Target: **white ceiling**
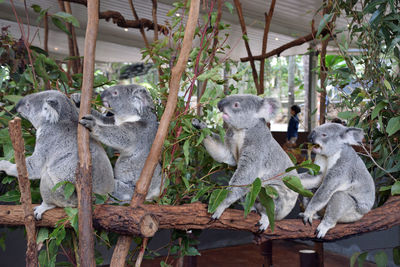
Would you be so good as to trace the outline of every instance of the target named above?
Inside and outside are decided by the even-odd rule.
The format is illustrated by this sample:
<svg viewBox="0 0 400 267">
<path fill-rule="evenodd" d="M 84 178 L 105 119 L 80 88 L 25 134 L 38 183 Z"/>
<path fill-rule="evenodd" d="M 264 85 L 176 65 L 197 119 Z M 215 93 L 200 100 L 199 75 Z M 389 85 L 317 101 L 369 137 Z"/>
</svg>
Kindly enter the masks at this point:
<svg viewBox="0 0 400 267">
<path fill-rule="evenodd" d="M 322 4 L 322 0 L 277 0 L 268 38 L 267 51 L 270 51 L 301 36 L 309 34 L 311 30 L 311 22 L 314 17 L 317 27 L 322 15 L 316 13 Z M 126 31 L 111 22 L 100 20 L 97 46 L 96 51 L 96 60 L 104 62 L 132 62 L 141 61 L 140 49 L 145 47 L 138 29 L 130 29 Z M 259 55 L 261 50 L 264 26 L 264 13 L 269 11 L 270 0 L 241 0 L 243 11 L 245 17 L 250 45 L 253 55 Z M 229 34 L 228 43 L 234 51 L 228 53 L 232 59 L 236 60 L 247 55 L 242 38 L 242 35 L 235 8 L 232 15 L 224 5 L 222 20 L 232 25 Z M 34 41 L 34 45 L 43 47 L 43 28 L 37 26 L 36 15 L 29 7 L 35 3 L 43 8 L 49 8 L 50 14 L 60 11 L 58 1 L 44 0 L 27 0 L 28 12 L 30 20 L 30 34 L 31 38 L 37 30 L 37 36 Z M 67 36 L 52 25 L 49 35 L 49 48 L 52 53 L 59 56 L 64 56 L 68 54 Z M 9 0 L 7 0 L 0 4 L 0 27 L 9 25 L 13 35 L 19 37 L 20 31 L 16 22 Z M 112 10 L 120 12 L 127 19 L 133 19 L 128 0 L 102 0 L 100 11 Z M 86 21 L 86 7 L 82 5 L 71 3 L 73 15 L 80 21 L 80 27 L 77 31 L 79 48 L 82 54 L 83 49 Z M 150 0 L 135 0 L 134 4 L 139 17 L 152 20 L 152 5 Z M 159 0 L 157 15 L 159 24 L 164 24 L 170 18 L 165 15 L 172 7 L 173 0 Z M 23 0 L 14 0 L 18 15 L 27 23 Z M 297 54 L 304 54 L 307 50 L 308 44 L 285 51 L 282 55 Z M 147 30 L 147 37 L 151 40 L 153 32 Z M 339 21 L 340 26 L 346 25 L 346 21 Z M 201 12 L 206 12 L 203 8 L 203 1 L 201 1 Z M 229 0 L 232 4 L 234 0 Z"/>
</svg>

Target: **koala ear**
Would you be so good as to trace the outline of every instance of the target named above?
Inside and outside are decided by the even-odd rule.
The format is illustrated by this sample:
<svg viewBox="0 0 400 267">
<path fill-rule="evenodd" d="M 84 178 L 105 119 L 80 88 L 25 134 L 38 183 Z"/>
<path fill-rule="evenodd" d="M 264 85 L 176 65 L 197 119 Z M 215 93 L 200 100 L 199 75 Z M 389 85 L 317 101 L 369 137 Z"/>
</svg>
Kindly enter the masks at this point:
<svg viewBox="0 0 400 267">
<path fill-rule="evenodd" d="M 345 143 L 352 145 L 358 145 L 362 144 L 362 141 L 364 137 L 364 132 L 361 128 L 349 127 L 348 127 L 342 135 L 342 137 Z"/>
<path fill-rule="evenodd" d="M 55 123 L 58 122 L 59 118 L 59 111 L 58 113 L 59 107 L 59 103 L 57 99 L 53 98 L 47 98 L 43 106 L 42 113 L 47 121 L 51 123 Z"/>
<path fill-rule="evenodd" d="M 280 108 L 280 104 L 278 100 L 274 98 L 265 98 L 263 99 L 262 100 L 262 105 L 258 112 L 257 113 L 258 117 L 263 118 L 268 122 L 269 121 L 275 117 L 278 113 Z"/>
</svg>

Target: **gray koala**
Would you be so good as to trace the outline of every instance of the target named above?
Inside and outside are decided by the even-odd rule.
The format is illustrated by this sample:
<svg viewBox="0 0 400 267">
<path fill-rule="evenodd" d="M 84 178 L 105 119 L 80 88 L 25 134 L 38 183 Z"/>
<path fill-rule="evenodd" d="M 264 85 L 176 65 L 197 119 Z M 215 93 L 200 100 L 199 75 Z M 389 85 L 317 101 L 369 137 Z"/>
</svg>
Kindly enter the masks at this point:
<svg viewBox="0 0 400 267">
<path fill-rule="evenodd" d="M 154 106 L 153 101 L 149 93 L 144 87 L 137 85 L 130 85 L 124 86 L 120 85 L 111 87 L 103 91 L 101 96 L 104 106 L 114 114 L 111 118 L 103 116 L 100 112 L 93 112 L 92 115 L 86 115 L 79 122 L 91 131 L 91 136 L 104 144 L 117 150 L 120 154 L 114 167 L 115 183 L 115 188 L 112 195 L 123 201 L 129 201 L 132 197 L 136 182 L 138 180 L 156 134 L 158 127 L 157 117 L 154 111 Z M 145 199 L 150 200 L 159 196 L 161 188 L 161 166 L 159 163 L 155 170 L 149 191 Z"/>
<path fill-rule="evenodd" d="M 230 191 L 227 197 L 218 207 L 216 211 L 212 216 L 213 219 L 218 219 L 224 211 L 228 207 L 247 193 L 249 189 L 245 187 L 234 187 L 237 185 L 245 185 L 250 184 L 258 177 L 263 181 L 263 185 L 269 185 L 275 188 L 279 195 L 274 201 L 275 205 L 275 216 L 276 220 L 281 220 L 291 211 L 295 204 L 297 199 L 297 193 L 291 190 L 284 185 L 280 178 L 276 179 L 266 180 L 284 172 L 289 167 L 293 166 L 290 159 L 272 136 L 267 126 L 266 122 L 273 118 L 279 110 L 279 104 L 276 99 L 268 98 L 261 98 L 256 95 L 231 95 L 221 100 L 218 104 L 219 110 L 223 113 L 222 117 L 227 127 L 225 138 L 225 143 L 221 142 L 219 136 L 214 134 L 205 138 L 203 142 L 207 150 L 214 159 L 219 162 L 223 162 L 233 166 L 237 165 L 237 168 L 229 183 L 232 187 L 228 188 Z M 261 214 L 260 225 L 260 232 L 268 228 L 269 221 L 264 208 L 260 203 L 256 202 L 255 207 L 257 211 Z M 193 125 L 197 128 L 205 128 L 205 124 L 193 119 Z M 297 172 L 294 170 L 287 174 L 297 176 Z"/>
<path fill-rule="evenodd" d="M 326 207 L 325 215 L 317 229 L 317 238 L 323 238 L 329 230 L 335 226 L 337 222 L 341 222 L 346 223 L 358 220 L 371 209 L 374 203 L 375 195 L 375 189 L 374 182 L 364 163 L 351 146 L 361 144 L 364 136 L 363 130 L 359 128 L 348 127 L 335 123 L 327 123 L 317 127 L 309 134 L 309 140 L 315 145 L 312 152 L 316 153 L 315 164 L 320 165 L 320 172 L 317 176 L 313 176 L 307 173 L 301 174 L 301 179 L 303 186 L 307 189 L 313 189 L 318 188 L 306 207 L 305 212 L 300 214 L 303 218 L 304 223 L 309 222 L 311 225 L 313 217 L 317 212 Z"/>
<path fill-rule="evenodd" d="M 33 155 L 26 158 L 26 164 L 29 176 L 29 179 L 41 179 L 40 184 L 40 191 L 43 201 L 40 206 L 36 207 L 34 211 L 35 218 L 39 220 L 44 212 L 55 207 L 69 207 L 77 205 L 76 193 L 70 199 L 66 200 L 63 191 L 63 187 L 59 187 L 54 193 L 52 190 L 57 183 L 64 181 L 75 182 L 75 173 L 78 162 L 77 133 L 78 119 L 78 114 L 73 104 L 66 96 L 59 92 L 54 90 L 50 90 L 25 96 L 16 104 L 16 109 L 21 115 L 32 123 L 36 130 L 36 142 Z M 114 187 L 114 182 L 111 164 L 101 144 L 92 139 L 90 141 L 90 148 L 92 159 L 93 193 L 106 194 L 111 192 Z M 5 171 L 8 175 L 17 176 L 17 172 L 16 165 L 3 160 L 0 163 L 0 170 Z"/>
</svg>

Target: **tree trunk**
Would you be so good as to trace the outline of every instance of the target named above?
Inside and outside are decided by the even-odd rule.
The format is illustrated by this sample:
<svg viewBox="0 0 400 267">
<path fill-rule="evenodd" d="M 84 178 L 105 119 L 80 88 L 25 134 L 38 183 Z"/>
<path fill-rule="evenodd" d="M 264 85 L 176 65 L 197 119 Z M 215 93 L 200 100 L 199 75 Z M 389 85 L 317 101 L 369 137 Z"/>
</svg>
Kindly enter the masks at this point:
<svg viewBox="0 0 400 267">
<path fill-rule="evenodd" d="M 292 117 L 291 116 L 290 110 L 291 106 L 293 106 L 295 102 L 294 88 L 295 64 L 295 55 L 294 57 L 293 55 L 288 57 L 288 118 Z"/>
</svg>

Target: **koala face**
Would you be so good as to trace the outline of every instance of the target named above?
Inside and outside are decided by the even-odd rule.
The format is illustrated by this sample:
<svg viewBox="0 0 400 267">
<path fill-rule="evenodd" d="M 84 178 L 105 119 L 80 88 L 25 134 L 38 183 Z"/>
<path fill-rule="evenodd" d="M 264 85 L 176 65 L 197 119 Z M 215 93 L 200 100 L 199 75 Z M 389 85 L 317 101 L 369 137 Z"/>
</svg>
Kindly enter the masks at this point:
<svg viewBox="0 0 400 267">
<path fill-rule="evenodd" d="M 268 121 L 275 117 L 279 109 L 279 102 L 272 98 L 263 98 L 253 95 L 245 94 L 240 95 L 234 95 L 228 96 L 220 101 L 219 100 L 218 106 L 219 110 L 224 114 L 222 116 L 224 121 L 229 125 L 237 129 L 243 129 L 252 127 L 258 123 L 262 119 Z"/>
<path fill-rule="evenodd" d="M 142 116 L 144 112 L 148 109 L 152 110 L 154 106 L 151 96 L 147 89 L 141 86 L 137 85 L 132 85 L 124 86 L 120 85 L 118 86 L 114 86 L 104 90 L 101 96 L 104 106 L 111 109 L 111 112 L 118 116 L 121 115 L 135 115 Z"/>
<path fill-rule="evenodd" d="M 363 130 L 359 128 L 347 127 L 337 123 L 327 123 L 317 127 L 310 133 L 309 137 L 309 141 L 318 146 L 313 148 L 313 150 L 316 154 L 320 154 L 328 157 L 334 154 L 340 150 L 342 146 L 347 145 L 357 145 L 361 144 L 364 136 Z"/>
<path fill-rule="evenodd" d="M 60 92 L 53 90 L 48 90 L 50 91 L 45 91 L 28 95 L 23 98 L 17 103 L 16 108 L 17 112 L 21 114 L 25 118 L 31 122 L 36 129 L 45 123 L 49 123 L 53 124 L 65 119 L 77 122 L 78 118 L 77 112 L 73 105 L 70 101 L 67 96 L 66 96 Z"/>
</svg>

